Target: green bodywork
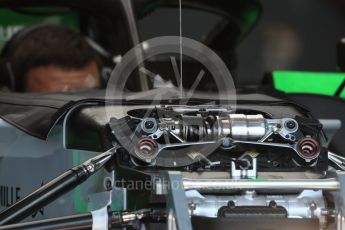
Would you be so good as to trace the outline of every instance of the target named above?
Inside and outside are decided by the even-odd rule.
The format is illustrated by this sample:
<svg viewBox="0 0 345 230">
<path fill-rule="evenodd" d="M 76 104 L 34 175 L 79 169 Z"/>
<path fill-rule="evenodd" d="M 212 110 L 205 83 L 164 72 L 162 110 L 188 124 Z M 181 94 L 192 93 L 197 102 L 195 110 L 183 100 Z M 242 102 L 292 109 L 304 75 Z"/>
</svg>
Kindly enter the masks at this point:
<svg viewBox="0 0 345 230">
<path fill-rule="evenodd" d="M 322 72 L 314 72 L 292 71 L 273 71 L 272 75 L 274 88 L 281 91 L 288 93 L 301 93 L 316 94 L 330 96 L 338 96 L 345 99 L 345 88 L 341 89 L 342 84 L 345 80 L 345 73 L 336 72 L 332 73 Z"/>
</svg>

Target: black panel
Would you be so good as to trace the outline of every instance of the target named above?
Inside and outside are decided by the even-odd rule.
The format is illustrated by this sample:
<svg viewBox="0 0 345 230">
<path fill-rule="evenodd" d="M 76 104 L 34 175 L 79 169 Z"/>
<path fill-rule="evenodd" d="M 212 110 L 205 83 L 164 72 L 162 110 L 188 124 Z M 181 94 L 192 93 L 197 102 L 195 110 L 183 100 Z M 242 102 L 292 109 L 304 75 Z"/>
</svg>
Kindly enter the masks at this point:
<svg viewBox="0 0 345 230">
<path fill-rule="evenodd" d="M 193 230 L 208 230 L 212 229 L 223 230 L 242 230 L 246 229 L 255 230 L 292 230 L 290 229 L 297 230 L 314 230 L 319 229 L 319 223 L 318 219 L 267 219 L 263 218 L 243 219 L 236 220 L 236 219 L 217 218 L 197 217 L 192 217 Z"/>
</svg>

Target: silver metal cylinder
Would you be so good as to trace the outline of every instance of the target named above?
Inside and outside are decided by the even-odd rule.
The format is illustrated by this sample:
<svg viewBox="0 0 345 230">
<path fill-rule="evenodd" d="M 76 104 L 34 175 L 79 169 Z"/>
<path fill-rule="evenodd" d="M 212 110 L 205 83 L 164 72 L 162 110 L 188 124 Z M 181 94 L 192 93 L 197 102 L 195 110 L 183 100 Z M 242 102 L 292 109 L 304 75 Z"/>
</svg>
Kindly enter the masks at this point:
<svg viewBox="0 0 345 230">
<path fill-rule="evenodd" d="M 231 133 L 231 137 L 236 140 L 241 140 L 256 141 L 261 139 L 266 133 L 266 123 L 265 119 L 261 114 L 255 115 L 234 114 L 230 114 L 229 117 L 230 121 Z"/>
<path fill-rule="evenodd" d="M 183 137 L 186 141 L 192 136 L 197 136 L 201 139 L 214 138 L 230 137 L 236 140 L 257 141 L 261 139 L 265 135 L 267 131 L 266 119 L 260 114 L 255 115 L 235 114 L 227 114 L 229 115 L 217 116 L 204 117 L 198 116 L 183 116 L 181 121 L 164 121 L 168 124 L 167 128 L 176 135 Z M 211 117 L 213 119 L 208 120 Z"/>
<path fill-rule="evenodd" d="M 334 191 L 340 189 L 340 184 L 335 178 L 328 179 L 242 179 L 238 180 L 226 179 L 216 179 L 212 180 L 208 179 L 183 179 L 184 190 L 197 190 L 200 192 L 221 192 L 241 190 L 289 190 L 293 191 L 310 190 L 325 190 Z"/>
</svg>

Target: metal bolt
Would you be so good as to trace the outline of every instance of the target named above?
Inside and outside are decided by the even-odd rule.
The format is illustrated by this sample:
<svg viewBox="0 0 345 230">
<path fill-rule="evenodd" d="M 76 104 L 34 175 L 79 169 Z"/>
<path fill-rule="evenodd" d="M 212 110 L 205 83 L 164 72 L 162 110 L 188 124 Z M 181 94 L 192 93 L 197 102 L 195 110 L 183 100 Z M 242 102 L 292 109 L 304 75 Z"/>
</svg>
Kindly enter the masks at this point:
<svg viewBox="0 0 345 230">
<path fill-rule="evenodd" d="M 113 185 L 112 180 L 112 179 L 108 177 L 104 179 L 104 186 L 107 191 L 111 190 Z"/>
<path fill-rule="evenodd" d="M 290 120 L 286 122 L 285 125 L 288 129 L 292 130 L 296 127 L 296 123 L 294 121 Z"/>
<path fill-rule="evenodd" d="M 273 200 L 270 201 L 268 206 L 274 208 L 278 207 L 277 206 L 277 203 Z"/>
<path fill-rule="evenodd" d="M 311 202 L 310 204 L 310 208 L 313 210 L 314 210 L 318 207 L 317 206 L 315 202 Z"/>
<path fill-rule="evenodd" d="M 145 128 L 150 129 L 152 129 L 154 126 L 154 122 L 150 120 L 149 120 L 145 122 Z"/>
<path fill-rule="evenodd" d="M 230 200 L 227 204 L 228 207 L 231 208 L 235 208 L 236 206 L 234 201 L 232 200 Z"/>
</svg>

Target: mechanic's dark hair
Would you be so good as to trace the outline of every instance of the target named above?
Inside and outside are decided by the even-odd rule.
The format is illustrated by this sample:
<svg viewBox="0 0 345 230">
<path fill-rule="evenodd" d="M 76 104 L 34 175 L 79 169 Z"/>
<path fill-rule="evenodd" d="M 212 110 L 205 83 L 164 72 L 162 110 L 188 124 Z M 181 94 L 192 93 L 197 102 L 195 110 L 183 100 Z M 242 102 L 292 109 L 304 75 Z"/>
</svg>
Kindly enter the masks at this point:
<svg viewBox="0 0 345 230">
<path fill-rule="evenodd" d="M 51 65 L 65 69 L 79 69 L 84 67 L 94 61 L 95 61 L 100 70 L 101 67 L 101 62 L 97 54 L 82 35 L 64 27 L 55 25 L 40 25 L 38 26 L 28 27 L 18 32 L 6 43 L 1 52 L 0 57 L 0 84 L 7 87 L 12 90 L 22 92 L 24 89 L 26 82 L 25 78 L 28 71 L 33 67 L 46 66 Z"/>
</svg>

